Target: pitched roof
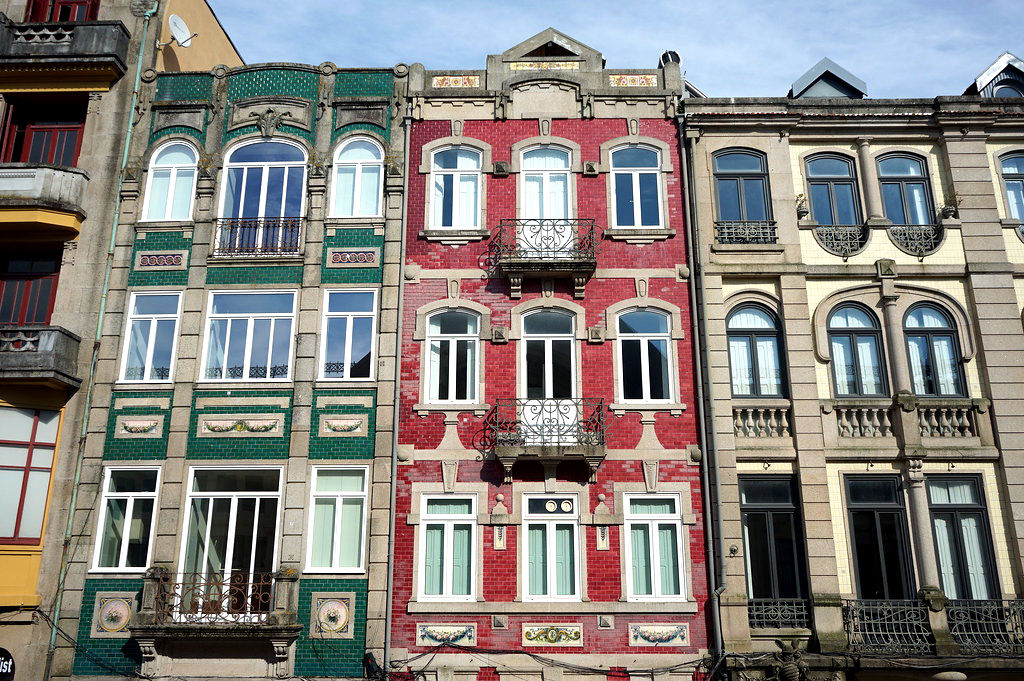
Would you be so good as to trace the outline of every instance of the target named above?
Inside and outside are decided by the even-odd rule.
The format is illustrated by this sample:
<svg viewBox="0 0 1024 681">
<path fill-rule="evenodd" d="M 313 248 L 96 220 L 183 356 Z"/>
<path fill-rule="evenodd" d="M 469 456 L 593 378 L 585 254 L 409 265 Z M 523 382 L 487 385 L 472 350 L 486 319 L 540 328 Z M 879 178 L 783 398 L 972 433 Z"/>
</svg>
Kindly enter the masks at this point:
<svg viewBox="0 0 1024 681">
<path fill-rule="evenodd" d="M 1024 62 L 1013 54 L 1007 51 L 1001 55 L 975 79 L 974 83 L 965 90 L 964 94 L 977 94 L 981 92 L 1009 67 L 1015 68 L 1019 72 L 1021 76 L 1024 76 Z"/>
<path fill-rule="evenodd" d="M 825 57 L 816 64 L 793 83 L 788 96 L 792 98 L 798 98 L 802 96 L 815 97 L 831 96 L 842 97 L 861 98 L 866 95 L 867 84 L 830 59 Z M 814 85 L 820 82 L 826 87 L 820 89 L 828 94 L 816 92 L 808 93 Z"/>
</svg>

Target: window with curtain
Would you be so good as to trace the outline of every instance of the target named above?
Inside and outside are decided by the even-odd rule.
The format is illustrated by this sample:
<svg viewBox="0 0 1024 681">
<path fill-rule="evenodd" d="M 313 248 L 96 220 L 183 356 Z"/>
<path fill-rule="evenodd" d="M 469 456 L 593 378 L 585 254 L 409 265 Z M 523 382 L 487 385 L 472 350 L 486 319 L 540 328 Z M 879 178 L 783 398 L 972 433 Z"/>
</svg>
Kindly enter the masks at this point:
<svg viewBox="0 0 1024 681">
<path fill-rule="evenodd" d="M 881 396 L 886 394 L 884 372 L 881 351 L 882 344 L 880 327 L 874 314 L 859 305 L 845 304 L 835 309 L 828 317 L 828 335 L 832 360 L 832 368 L 836 397 L 864 396 Z"/>
<path fill-rule="evenodd" d="M 740 499 L 748 598 L 753 599 L 798 599 L 807 597 L 804 564 L 804 550 L 792 476 L 759 475 L 739 477 Z"/>
<path fill-rule="evenodd" d="M 819 225 L 859 225 L 861 221 L 860 217 L 859 198 L 853 161 L 843 156 L 833 155 L 817 155 L 806 160 L 805 167 L 810 203 L 811 216 Z"/>
<path fill-rule="evenodd" d="M 41 537 L 46 510 L 60 414 L 54 411 L 0 407 L 0 509 L 0 544 L 38 544 Z"/>
<path fill-rule="evenodd" d="M 620 381 L 623 400 L 648 402 L 655 401 L 669 401 L 672 397 L 669 354 L 671 341 L 670 330 L 670 319 L 668 314 L 650 309 L 632 311 L 620 314 L 617 321 Z"/>
<path fill-rule="evenodd" d="M 931 225 L 935 223 L 935 214 L 933 209 L 926 165 L 923 159 L 904 155 L 889 155 L 878 160 L 878 172 L 885 215 L 894 225 Z"/>
<path fill-rule="evenodd" d="M 367 499 L 367 469 L 363 467 L 314 467 L 310 512 L 310 530 L 307 565 L 309 570 L 337 572 L 358 572 L 364 570 L 364 541 Z"/>
<path fill-rule="evenodd" d="M 658 150 L 636 145 L 613 150 L 611 155 L 615 227 L 632 227 L 657 228 L 661 226 L 660 158 Z"/>
<path fill-rule="evenodd" d="M 1000 158 L 1000 167 L 1006 194 L 1007 212 L 1009 217 L 1024 222 L 1024 153 L 1016 153 Z"/>
<path fill-rule="evenodd" d="M 372 379 L 375 332 L 376 290 L 337 290 L 325 292 L 324 318 L 322 335 L 323 341 L 322 378 L 340 380 Z"/>
<path fill-rule="evenodd" d="M 915 597 L 902 486 L 899 477 L 891 475 L 846 476 L 846 495 L 858 598 L 865 599 L 907 599 Z"/>
<path fill-rule="evenodd" d="M 183 221 L 191 219 L 197 174 L 198 154 L 192 146 L 181 142 L 173 142 L 158 149 L 150 161 L 146 198 L 145 221 Z"/>
<path fill-rule="evenodd" d="M 987 512 L 981 490 L 981 478 L 976 476 L 929 475 L 926 480 L 935 540 L 936 557 L 943 591 L 948 599 L 998 599 L 998 591 Z"/>
<path fill-rule="evenodd" d="M 333 188 L 332 217 L 372 217 L 381 215 L 382 187 L 384 152 L 378 143 L 368 138 L 354 138 L 343 143 L 335 152 Z"/>
<path fill-rule="evenodd" d="M 271 380 L 289 380 L 295 310 L 295 293 L 291 291 L 223 291 L 211 293 L 206 335 L 207 342 L 202 375 L 205 380 L 226 381 Z"/>
<path fill-rule="evenodd" d="M 523 600 L 580 600 L 578 566 L 578 530 L 579 518 L 576 495 L 524 495 L 523 529 L 526 543 L 524 554 L 525 589 Z"/>
<path fill-rule="evenodd" d="M 448 310 L 430 315 L 427 320 L 427 334 L 428 362 L 426 383 L 428 402 L 433 403 L 462 402 L 473 402 L 477 400 L 479 333 L 479 319 L 476 314 L 457 310 Z"/>
<path fill-rule="evenodd" d="M 467 147 L 452 147 L 433 152 L 431 180 L 432 189 L 431 204 L 431 227 L 435 229 L 476 229 L 480 227 L 480 195 L 482 179 L 481 170 L 481 152 Z"/>
<path fill-rule="evenodd" d="M 929 304 L 913 306 L 905 317 L 904 332 L 909 360 L 912 383 L 915 394 L 923 396 L 965 396 L 964 385 L 957 333 L 948 315 L 937 307 Z"/>
<path fill-rule="evenodd" d="M 628 575 L 627 574 L 628 594 L 630 600 L 680 600 L 685 598 L 682 571 L 682 541 L 681 514 L 678 495 L 627 495 L 625 499 L 626 511 L 624 520 L 625 526 Z"/>
<path fill-rule="evenodd" d="M 522 160 L 523 192 L 521 216 L 525 219 L 539 219 L 554 220 L 570 218 L 569 194 L 570 168 L 570 152 L 559 147 L 551 146 L 542 146 L 523 151 Z"/>
<path fill-rule="evenodd" d="M 718 221 L 766 221 L 770 219 L 770 200 L 766 162 L 763 155 L 748 151 L 725 151 L 714 156 L 714 171 L 717 200 Z"/>
<path fill-rule="evenodd" d="M 0 255 L 0 324 L 10 325 L 33 324 L 49 324 L 54 304 L 62 257 L 60 247 L 36 252 L 20 248 L 5 256 Z"/>
<path fill-rule="evenodd" d="M 773 313 L 759 305 L 749 304 L 740 306 L 728 316 L 727 327 L 732 393 L 734 397 L 749 397 L 758 396 L 781 397 L 784 392 L 780 345 L 780 332 L 777 319 Z"/>
<path fill-rule="evenodd" d="M 170 380 L 177 337 L 177 325 L 181 296 L 179 292 L 161 293 L 133 293 L 130 301 L 121 374 L 121 381 L 157 382 Z"/>
<path fill-rule="evenodd" d="M 94 571 L 143 571 L 148 568 L 159 472 L 158 468 L 107 468 L 104 473 L 94 564 Z"/>
<path fill-rule="evenodd" d="M 474 601 L 476 568 L 475 541 L 476 524 L 475 497 L 461 497 L 449 495 L 432 497 L 424 495 L 422 499 L 421 518 L 419 594 L 422 600 Z"/>
</svg>

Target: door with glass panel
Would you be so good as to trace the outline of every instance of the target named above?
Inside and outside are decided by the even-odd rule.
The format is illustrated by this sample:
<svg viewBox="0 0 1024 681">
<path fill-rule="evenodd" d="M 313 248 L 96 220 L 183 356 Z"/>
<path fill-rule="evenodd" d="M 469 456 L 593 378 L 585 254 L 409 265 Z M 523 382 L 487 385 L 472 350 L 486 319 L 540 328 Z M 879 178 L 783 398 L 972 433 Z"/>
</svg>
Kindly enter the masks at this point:
<svg viewBox="0 0 1024 681">
<path fill-rule="evenodd" d="M 889 600 L 914 598 L 915 589 L 911 563 L 903 491 L 899 477 L 891 475 L 846 476 L 846 493 L 856 586 L 859 598 Z"/>
<path fill-rule="evenodd" d="M 525 443 L 529 445 L 570 445 L 579 443 L 580 405 L 576 397 L 575 339 L 574 316 L 568 313 L 541 310 L 523 317 L 522 357 L 523 375 L 522 394 L 526 397 L 521 403 L 519 416 Z"/>
<path fill-rule="evenodd" d="M 276 557 L 276 543 L 280 486 L 280 469 L 193 469 L 186 509 L 187 521 L 179 581 L 175 587 L 173 610 L 176 619 L 184 621 L 209 621 L 252 622 L 261 621 L 271 609 L 272 579 Z"/>
<path fill-rule="evenodd" d="M 943 592 L 949 599 L 994 599 L 999 597 L 986 509 L 981 489 L 981 479 L 976 476 L 929 475 L 926 481 L 930 505 L 938 568 Z"/>
<path fill-rule="evenodd" d="M 520 215 L 519 248 L 524 258 L 555 259 L 571 257 L 573 249 L 577 241 L 576 227 L 570 222 L 569 188 L 570 178 L 570 152 L 557 147 L 544 146 L 525 151 L 522 158 L 523 195 Z"/>
<path fill-rule="evenodd" d="M 580 600 L 577 555 L 578 502 L 575 495 L 554 496 L 525 496 L 524 523 L 526 546 L 525 556 L 526 590 L 523 600 Z"/>
</svg>

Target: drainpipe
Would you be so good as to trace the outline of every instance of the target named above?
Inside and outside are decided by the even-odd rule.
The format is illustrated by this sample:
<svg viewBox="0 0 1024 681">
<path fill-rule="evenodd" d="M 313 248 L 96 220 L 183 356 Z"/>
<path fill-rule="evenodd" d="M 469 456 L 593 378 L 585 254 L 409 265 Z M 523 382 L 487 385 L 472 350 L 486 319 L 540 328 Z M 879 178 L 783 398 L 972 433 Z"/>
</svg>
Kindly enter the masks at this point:
<svg viewBox="0 0 1024 681">
<path fill-rule="evenodd" d="M 127 165 L 132 131 L 135 124 L 136 108 L 139 97 L 143 62 L 148 42 L 148 30 L 151 18 L 159 9 L 159 0 L 154 0 L 152 6 L 143 16 L 143 24 L 137 59 L 128 123 L 125 129 L 122 153 L 119 168 L 117 190 L 114 197 L 114 207 L 93 347 L 87 379 L 88 383 L 84 397 L 75 468 L 59 566 L 60 570 L 53 609 L 50 619 L 51 628 L 43 676 L 43 681 L 49 681 L 56 647 L 57 630 L 63 603 L 64 587 L 69 565 L 69 555 L 73 533 L 73 521 L 81 481 L 89 419 L 95 384 L 93 378 L 97 364 L 108 297 L 120 212 L 120 197 Z"/>
<path fill-rule="evenodd" d="M 410 156 L 409 150 L 412 116 L 412 104 L 410 99 L 407 104 L 403 115 L 404 135 L 404 174 L 403 183 L 404 191 L 402 208 L 398 298 L 396 329 L 395 386 L 393 415 L 391 481 L 389 519 L 389 538 L 387 568 L 388 587 L 386 601 L 384 651 L 382 667 L 386 676 L 390 674 L 390 651 L 393 592 L 392 578 L 394 566 L 394 551 L 396 512 L 398 458 L 398 433 L 401 379 L 402 338 L 404 303 L 404 271 L 406 252 L 406 238 L 409 191 Z M 410 75 L 406 74 L 406 87 L 409 87 Z"/>
<path fill-rule="evenodd" d="M 704 277 L 700 251 L 700 234 L 694 197 L 693 172 L 693 151 L 686 135 L 685 114 L 682 123 L 678 127 L 679 141 L 684 153 L 683 174 L 683 194 L 687 212 L 686 240 L 688 259 L 691 265 L 689 290 L 695 365 L 694 370 L 697 395 L 696 403 L 698 427 L 704 438 L 704 460 L 701 465 L 704 506 L 704 525 L 708 560 L 713 564 L 709 572 L 709 588 L 713 591 L 710 601 L 714 667 L 725 654 L 721 626 L 720 597 L 725 588 L 723 553 L 716 550 L 716 542 L 723 538 L 722 525 L 720 479 L 717 462 L 713 404 L 711 400 L 707 372 L 706 326 L 704 322 Z"/>
</svg>

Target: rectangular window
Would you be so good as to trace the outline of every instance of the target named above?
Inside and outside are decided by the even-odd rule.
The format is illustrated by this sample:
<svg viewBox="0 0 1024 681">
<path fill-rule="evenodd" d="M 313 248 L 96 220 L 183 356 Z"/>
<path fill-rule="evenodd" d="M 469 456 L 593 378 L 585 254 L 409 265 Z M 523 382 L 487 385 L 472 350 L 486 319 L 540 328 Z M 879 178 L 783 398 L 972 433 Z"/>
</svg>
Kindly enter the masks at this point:
<svg viewBox="0 0 1024 681">
<path fill-rule="evenodd" d="M 60 412 L 0 407 L 0 543 L 27 544 L 38 544 L 42 531 L 47 504 Z"/>
<path fill-rule="evenodd" d="M 523 600 L 580 600 L 578 566 L 578 501 L 576 495 L 535 496 L 524 495 L 524 515 L 523 534 L 526 544 L 524 567 L 526 588 Z"/>
<path fill-rule="evenodd" d="M 376 292 L 371 290 L 325 291 L 321 377 L 325 379 L 348 380 L 372 379 L 373 375 L 373 359 L 375 342 L 375 326 Z"/>
<path fill-rule="evenodd" d="M 122 362 L 121 381 L 166 382 L 171 379 L 177 335 L 177 324 L 180 307 L 181 294 L 177 292 L 163 293 L 132 293 L 129 315 L 125 332 L 126 342 Z"/>
<path fill-rule="evenodd" d="M 991 539 L 988 527 L 987 512 L 981 492 L 980 478 L 973 476 L 958 476 L 937 475 L 926 477 L 940 578 L 944 594 L 950 599 L 987 599 L 998 598 Z"/>
<path fill-rule="evenodd" d="M 358 572 L 364 569 L 363 554 L 367 491 L 367 469 L 363 467 L 330 468 L 326 467 L 313 467 L 314 482 L 310 510 L 310 531 L 307 569 L 315 571 Z"/>
<path fill-rule="evenodd" d="M 35 253 L 19 249 L 18 253 L 6 258 L 0 257 L 0 324 L 49 324 L 56 292 L 61 260 L 60 250 L 50 249 Z"/>
<path fill-rule="evenodd" d="M 150 554 L 154 513 L 158 488 L 159 468 L 107 468 L 104 475 L 98 526 L 94 567 L 95 571 L 142 571 L 148 567 Z"/>
<path fill-rule="evenodd" d="M 803 545 L 799 530 L 799 524 L 792 477 L 786 476 L 769 476 L 762 475 L 740 477 L 741 510 L 748 595 L 749 599 L 796 599 L 805 597 Z"/>
<path fill-rule="evenodd" d="M 421 503 L 420 566 L 420 599 L 427 600 L 469 601 L 474 599 L 476 514 L 476 497 L 455 497 L 446 495 L 437 497 L 424 496 Z"/>
<path fill-rule="evenodd" d="M 207 341 L 203 375 L 205 380 L 226 381 L 269 380 L 287 380 L 291 377 L 290 366 L 294 333 L 295 293 L 291 291 L 241 291 L 237 292 L 211 292 L 207 329 Z"/>
<path fill-rule="evenodd" d="M 846 476 L 846 490 L 852 548 L 858 597 L 864 599 L 906 599 L 914 597 L 913 577 L 910 565 L 910 555 L 902 488 L 898 477 L 890 475 Z"/>
<path fill-rule="evenodd" d="M 629 594 L 630 600 L 679 600 L 684 598 L 682 571 L 682 548 L 681 511 L 678 497 L 674 495 L 627 495 L 625 499 L 626 508 L 625 523 Z"/>
</svg>

